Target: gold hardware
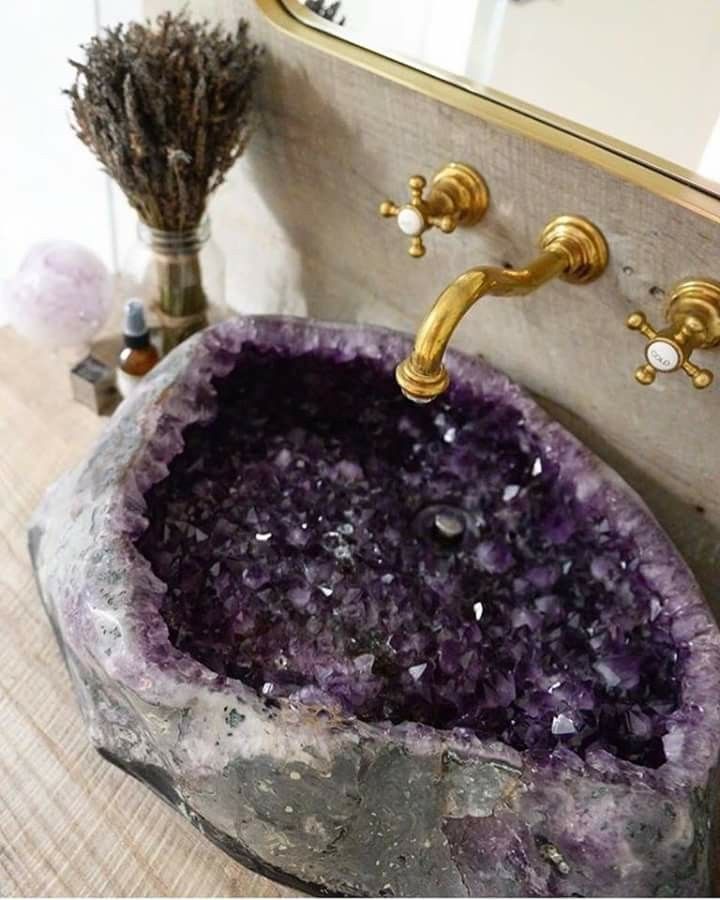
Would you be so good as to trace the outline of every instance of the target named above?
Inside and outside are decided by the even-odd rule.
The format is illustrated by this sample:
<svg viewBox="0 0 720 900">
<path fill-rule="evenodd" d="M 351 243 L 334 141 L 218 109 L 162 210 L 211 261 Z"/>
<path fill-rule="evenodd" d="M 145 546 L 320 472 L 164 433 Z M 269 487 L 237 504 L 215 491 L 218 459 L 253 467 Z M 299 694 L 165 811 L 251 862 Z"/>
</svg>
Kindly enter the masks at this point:
<svg viewBox="0 0 720 900">
<path fill-rule="evenodd" d="M 401 207 L 389 200 L 381 202 L 379 209 L 380 215 L 387 217 L 396 217 L 401 231 L 410 237 L 409 254 L 417 259 L 426 253 L 421 234 L 435 226 L 445 233 L 452 233 L 457 226 L 469 227 L 480 221 L 487 210 L 489 199 L 488 188 L 482 176 L 472 167 L 462 163 L 450 163 L 434 174 L 427 199 L 422 198 L 427 182 L 423 176 L 413 174 L 408 181 L 410 202 Z"/>
<path fill-rule="evenodd" d="M 598 228 L 586 219 L 572 216 L 560 216 L 550 221 L 540 234 L 539 247 L 542 252 L 523 269 L 515 270 L 489 266 L 474 268 L 462 274 L 442 292 L 418 330 L 413 351 L 396 369 L 396 379 L 403 392 L 409 399 L 420 403 L 429 402 L 448 388 L 449 376 L 443 362 L 445 350 L 455 328 L 475 302 L 486 295 L 509 296 L 529 294 L 554 277 L 576 284 L 585 284 L 600 276 L 606 267 L 608 259 L 607 243 Z"/>
<path fill-rule="evenodd" d="M 633 312 L 626 321 L 628 328 L 638 331 L 648 339 L 645 351 L 647 363 L 635 369 L 635 378 L 642 385 L 652 384 L 658 372 L 665 373 L 682 370 L 690 377 L 695 388 L 702 389 L 708 387 L 713 381 L 713 373 L 709 370 L 700 368 L 689 360 L 695 349 L 708 349 L 720 344 L 720 282 L 704 279 L 688 279 L 677 284 L 672 290 L 665 315 L 668 327 L 660 331 L 655 330 L 642 312 Z"/>
</svg>

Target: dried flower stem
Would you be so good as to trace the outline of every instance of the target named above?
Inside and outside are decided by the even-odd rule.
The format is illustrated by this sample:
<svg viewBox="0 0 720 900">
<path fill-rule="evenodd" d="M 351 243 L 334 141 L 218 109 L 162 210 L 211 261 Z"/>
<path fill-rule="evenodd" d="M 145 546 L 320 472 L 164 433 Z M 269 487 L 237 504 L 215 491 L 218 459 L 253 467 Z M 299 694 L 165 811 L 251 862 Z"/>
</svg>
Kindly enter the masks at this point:
<svg viewBox="0 0 720 900">
<path fill-rule="evenodd" d="M 164 13 L 153 23 L 120 25 L 92 38 L 84 47 L 86 62 L 70 61 L 77 71 L 74 85 L 68 90 L 76 133 L 100 161 L 108 174 L 116 181 L 144 223 L 153 228 L 176 233 L 196 228 L 203 217 L 209 195 L 222 183 L 229 168 L 246 148 L 251 126 L 251 88 L 259 67 L 261 50 L 249 41 L 247 22 L 241 19 L 234 34 L 205 22 L 193 23 L 183 14 Z M 198 254 L 157 264 L 162 275 L 160 305 L 168 316 L 194 316 L 207 306 L 201 283 Z"/>
</svg>

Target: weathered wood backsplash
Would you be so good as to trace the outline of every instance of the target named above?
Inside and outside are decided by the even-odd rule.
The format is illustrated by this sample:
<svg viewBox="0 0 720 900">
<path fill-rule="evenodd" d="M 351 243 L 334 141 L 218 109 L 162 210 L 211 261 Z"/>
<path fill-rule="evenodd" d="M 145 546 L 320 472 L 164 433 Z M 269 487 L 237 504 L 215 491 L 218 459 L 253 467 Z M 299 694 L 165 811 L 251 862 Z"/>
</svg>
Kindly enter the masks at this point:
<svg viewBox="0 0 720 900">
<path fill-rule="evenodd" d="M 635 384 L 632 371 L 643 359 L 643 341 L 624 327 L 625 317 L 634 309 L 643 309 L 654 324 L 661 323 L 664 287 L 696 273 L 720 278 L 720 226 L 580 161 L 494 126 L 297 42 L 271 27 L 251 0 L 192 0 L 191 12 L 230 23 L 242 14 L 251 20 L 254 34 L 268 49 L 259 95 L 260 124 L 251 146 L 212 208 L 215 235 L 227 256 L 230 302 L 244 311 L 306 310 L 314 317 L 381 323 L 413 331 L 440 290 L 462 270 L 484 263 L 521 263 L 534 254 L 537 235 L 547 220 L 560 213 L 585 214 L 602 228 L 612 249 L 609 270 L 597 283 L 581 288 L 552 283 L 526 299 L 488 299 L 477 305 L 460 328 L 454 344 L 480 354 L 532 390 L 555 415 L 625 477 L 645 499 L 680 548 L 720 614 L 720 382 L 704 392 L 695 391 L 683 375 L 661 377 L 648 389 Z M 484 173 L 491 191 L 491 207 L 483 223 L 468 231 L 428 235 L 426 258 L 413 260 L 394 224 L 378 218 L 377 205 L 382 198 L 403 199 L 409 174 L 430 174 L 450 160 L 466 161 Z M 696 353 L 698 363 L 720 371 L 720 352 Z M 145 0 L 148 14 L 186 4 Z"/>
</svg>

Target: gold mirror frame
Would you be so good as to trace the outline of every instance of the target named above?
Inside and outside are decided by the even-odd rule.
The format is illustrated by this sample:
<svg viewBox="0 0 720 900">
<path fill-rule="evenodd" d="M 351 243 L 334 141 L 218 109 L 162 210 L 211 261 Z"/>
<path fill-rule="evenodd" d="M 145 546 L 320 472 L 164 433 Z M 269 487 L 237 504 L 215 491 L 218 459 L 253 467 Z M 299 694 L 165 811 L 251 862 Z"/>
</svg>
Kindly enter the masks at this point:
<svg viewBox="0 0 720 900">
<path fill-rule="evenodd" d="M 491 90 L 481 93 L 468 81 L 430 68 L 420 69 L 416 61 L 393 59 L 352 42 L 340 27 L 312 13 L 298 0 L 255 0 L 256 4 L 271 23 L 287 34 L 311 46 L 488 122 L 589 162 L 634 185 L 638 186 L 716 222 L 720 222 L 720 187 L 688 170 L 629 145 Z"/>
</svg>

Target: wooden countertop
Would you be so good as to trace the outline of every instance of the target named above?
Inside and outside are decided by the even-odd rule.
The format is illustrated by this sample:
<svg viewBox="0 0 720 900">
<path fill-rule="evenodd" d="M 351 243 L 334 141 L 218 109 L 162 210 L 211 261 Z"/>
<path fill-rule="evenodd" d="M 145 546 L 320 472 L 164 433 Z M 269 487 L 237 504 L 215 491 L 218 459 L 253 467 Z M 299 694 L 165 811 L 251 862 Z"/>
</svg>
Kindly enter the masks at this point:
<svg viewBox="0 0 720 900">
<path fill-rule="evenodd" d="M 0 328 L 0 896 L 238 896 L 287 897 L 293 894 L 233 862 L 143 786 L 104 761 L 90 745 L 61 658 L 36 591 L 26 545 L 26 523 L 46 487 L 67 468 L 78 462 L 97 436 L 105 421 L 71 399 L 68 360 L 42 352 L 7 328 Z"/>
</svg>

